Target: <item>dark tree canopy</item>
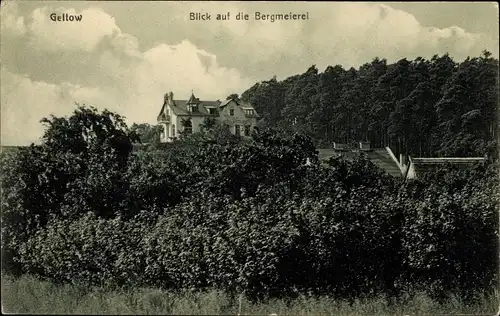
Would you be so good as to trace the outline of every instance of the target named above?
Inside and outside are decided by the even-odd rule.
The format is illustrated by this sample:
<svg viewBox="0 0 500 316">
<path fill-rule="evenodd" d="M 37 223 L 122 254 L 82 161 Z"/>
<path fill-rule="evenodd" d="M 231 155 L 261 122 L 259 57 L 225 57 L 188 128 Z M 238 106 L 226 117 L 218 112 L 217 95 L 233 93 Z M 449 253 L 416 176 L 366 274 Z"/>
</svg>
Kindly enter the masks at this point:
<svg viewBox="0 0 500 316">
<path fill-rule="evenodd" d="M 376 58 L 358 68 L 345 69 L 341 66 L 329 66 L 321 74 L 314 64 L 304 72 L 279 81 L 275 78 L 257 83 L 242 94 L 242 99 L 251 102 L 262 116 L 258 126 L 265 127 L 280 126 L 289 130 L 306 132 L 315 142 L 317 146 L 331 146 L 332 142 L 348 143 L 369 140 L 373 147 L 390 146 L 397 154 L 402 153 L 414 156 L 497 156 L 498 114 L 498 60 L 491 57 L 491 52 L 484 51 L 482 56 L 467 59 L 460 63 L 453 60 L 448 54 L 433 56 L 430 60 L 420 57 L 410 60 L 405 58 L 389 65 L 385 59 Z"/>
<path fill-rule="evenodd" d="M 238 100 L 240 99 L 238 94 L 234 93 L 226 97 L 226 100 Z"/>
<path fill-rule="evenodd" d="M 161 126 L 148 124 L 146 123 L 138 124 L 134 123 L 130 128 L 131 131 L 136 133 L 139 138 L 140 142 L 143 144 L 156 144 L 160 142 L 160 137 L 159 137 L 161 130 Z"/>
</svg>

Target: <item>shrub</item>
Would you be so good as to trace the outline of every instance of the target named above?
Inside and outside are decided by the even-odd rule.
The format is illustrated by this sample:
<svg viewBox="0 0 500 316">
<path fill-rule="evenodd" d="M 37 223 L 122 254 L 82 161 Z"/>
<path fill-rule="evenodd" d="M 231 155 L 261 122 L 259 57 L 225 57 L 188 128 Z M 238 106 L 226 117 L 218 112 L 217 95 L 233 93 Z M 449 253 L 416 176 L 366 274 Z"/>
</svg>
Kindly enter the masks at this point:
<svg viewBox="0 0 500 316">
<path fill-rule="evenodd" d="M 300 292 L 349 298 L 385 294 L 396 296 L 410 290 L 423 290 L 436 297 L 442 297 L 451 291 L 471 298 L 475 291 L 490 287 L 498 276 L 496 270 L 498 238 L 496 209 L 499 205 L 498 179 L 490 177 L 497 171 L 486 165 L 467 170 L 441 170 L 423 180 L 400 183 L 385 175 L 363 156 L 353 161 L 331 160 L 326 166 L 319 163 L 311 140 L 299 134 L 285 135 L 268 131 L 254 134 L 252 140 L 231 143 L 214 141 L 205 135 L 200 135 L 158 150 L 139 150 L 133 153 L 128 145 L 133 139 L 117 122 L 115 130 L 108 124 L 114 116 L 109 113 L 99 115 L 94 111 L 80 110 L 70 119 L 52 119 L 44 144 L 2 156 L 2 251 L 7 254 L 9 268 L 34 274 L 59 282 L 79 281 L 95 285 L 120 286 L 154 286 L 172 289 L 193 289 L 216 288 L 234 294 L 243 292 L 253 299 L 261 299 L 267 296 L 294 296 Z"/>
</svg>

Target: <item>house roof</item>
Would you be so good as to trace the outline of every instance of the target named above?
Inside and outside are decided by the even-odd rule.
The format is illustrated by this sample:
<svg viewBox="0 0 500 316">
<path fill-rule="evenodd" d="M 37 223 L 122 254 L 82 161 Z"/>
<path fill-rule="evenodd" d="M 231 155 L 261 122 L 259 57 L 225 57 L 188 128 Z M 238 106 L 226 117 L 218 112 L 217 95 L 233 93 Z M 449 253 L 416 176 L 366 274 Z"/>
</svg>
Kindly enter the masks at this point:
<svg viewBox="0 0 500 316">
<path fill-rule="evenodd" d="M 172 111 L 175 115 L 180 116 L 207 116 L 212 115 L 208 112 L 207 108 L 222 108 L 230 103 L 230 102 L 235 101 L 235 103 L 245 109 L 256 109 L 250 104 L 241 100 L 236 101 L 232 99 L 226 100 L 223 103 L 219 100 L 213 101 L 201 100 L 195 97 L 193 92 L 189 100 L 174 100 L 170 103 Z M 165 97 L 165 101 L 159 113 L 158 117 L 159 119 L 168 103 L 170 101 L 168 93 Z M 198 104 L 198 112 L 193 113 L 188 111 L 187 106 L 189 104 Z M 245 115 L 248 117 L 254 117 L 258 118 L 259 116 L 255 111 L 253 115 Z"/>
<path fill-rule="evenodd" d="M 220 104 L 220 106 L 221 108 L 227 106 L 230 102 L 234 101 L 238 106 L 244 109 L 254 109 L 254 107 L 249 103 L 240 99 L 239 100 L 229 99 L 230 100 L 226 100 Z"/>
<path fill-rule="evenodd" d="M 196 113 L 188 112 L 187 108 L 187 104 L 189 104 L 190 100 L 174 100 L 173 103 L 175 103 L 171 107 L 173 113 L 178 116 L 206 116 L 210 115 L 206 108 L 207 107 L 218 107 L 221 101 L 206 101 L 197 99 L 197 103 L 202 106 L 198 106 L 199 112 Z M 160 111 L 160 115 L 162 113 L 166 105 L 165 103 Z"/>
<path fill-rule="evenodd" d="M 485 160 L 485 158 L 483 157 L 446 157 L 424 158 L 415 158 L 409 157 L 410 163 L 412 163 L 416 165 L 419 164 L 419 165 L 424 164 L 434 164 L 432 165 L 439 164 L 469 164 Z"/>
<path fill-rule="evenodd" d="M 388 174 L 395 177 L 402 177 L 402 172 L 398 165 L 391 157 L 387 150 L 383 148 L 375 148 L 368 151 L 338 151 L 334 149 L 318 149 L 318 155 L 320 160 L 325 160 L 331 157 L 342 157 L 347 160 L 352 161 L 362 153 L 366 155 L 367 159 L 383 170 Z"/>
<path fill-rule="evenodd" d="M 238 106 L 238 102 L 237 102 L 232 99 L 227 99 L 229 100 L 226 100 L 220 104 L 220 106 L 221 108 L 227 106 L 230 102 L 234 101 Z"/>
<path fill-rule="evenodd" d="M 422 174 L 428 172 L 433 171 L 440 166 L 447 165 L 451 165 L 461 167 L 466 167 L 478 162 L 486 159 L 483 157 L 446 157 L 424 158 L 415 158 L 409 157 L 409 167 L 413 168 L 415 174 Z M 408 172 L 406 176 L 408 178 Z"/>
<path fill-rule="evenodd" d="M 204 101 L 198 100 L 197 102 L 199 106 L 198 107 L 198 111 L 200 111 L 196 113 L 190 112 L 187 109 L 187 104 L 191 104 L 190 103 L 191 100 L 174 100 L 174 106 L 171 107 L 173 112 L 177 115 L 180 116 L 184 115 L 187 116 L 205 116 L 210 115 L 205 106 L 213 106 L 217 107 L 220 103 L 217 101 Z"/>
<path fill-rule="evenodd" d="M 199 104 L 200 102 L 200 100 L 194 96 L 194 94 L 193 92 L 190 98 L 187 102 L 187 104 Z"/>
</svg>

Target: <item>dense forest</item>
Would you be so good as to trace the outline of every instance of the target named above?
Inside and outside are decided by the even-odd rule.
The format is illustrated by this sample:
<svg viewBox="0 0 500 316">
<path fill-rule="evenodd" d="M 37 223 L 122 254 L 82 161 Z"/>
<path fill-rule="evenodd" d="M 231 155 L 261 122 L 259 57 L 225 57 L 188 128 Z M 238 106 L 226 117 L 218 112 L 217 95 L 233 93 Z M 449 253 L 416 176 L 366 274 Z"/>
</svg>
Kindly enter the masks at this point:
<svg viewBox="0 0 500 316">
<path fill-rule="evenodd" d="M 282 81 L 273 78 L 256 84 L 241 95 L 242 99 L 252 103 L 263 118 L 259 123 L 261 127 L 279 127 L 307 133 L 319 147 L 331 147 L 332 142 L 351 143 L 370 140 L 372 147 L 390 146 L 396 154 L 402 153 L 420 157 L 441 156 L 482 156 L 486 154 L 495 155 L 498 132 L 498 60 L 491 57 L 491 53 L 484 51 L 481 57 L 468 58 L 462 62 L 456 62 L 447 54 L 441 56 L 435 55 L 429 60 L 419 57 L 414 60 L 402 59 L 393 64 L 388 64 L 386 60 L 377 58 L 355 69 L 345 69 L 341 66 L 328 66 L 322 74 L 313 65 L 304 73 L 289 77 Z"/>
</svg>

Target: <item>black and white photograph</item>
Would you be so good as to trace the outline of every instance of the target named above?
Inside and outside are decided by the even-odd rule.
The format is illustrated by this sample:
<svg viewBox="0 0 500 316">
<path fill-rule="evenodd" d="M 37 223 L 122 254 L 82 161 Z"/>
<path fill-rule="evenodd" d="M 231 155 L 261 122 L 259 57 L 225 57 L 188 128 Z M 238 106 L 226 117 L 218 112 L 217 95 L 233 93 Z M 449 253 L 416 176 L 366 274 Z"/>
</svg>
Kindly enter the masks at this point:
<svg viewBox="0 0 500 316">
<path fill-rule="evenodd" d="M 2 314 L 159 315 L 395 315 L 500 315 L 499 6 L 497 2 L 103 1 L 49 1 L 5 0 L 0 3 L 0 120 L 1 292 Z"/>
</svg>

